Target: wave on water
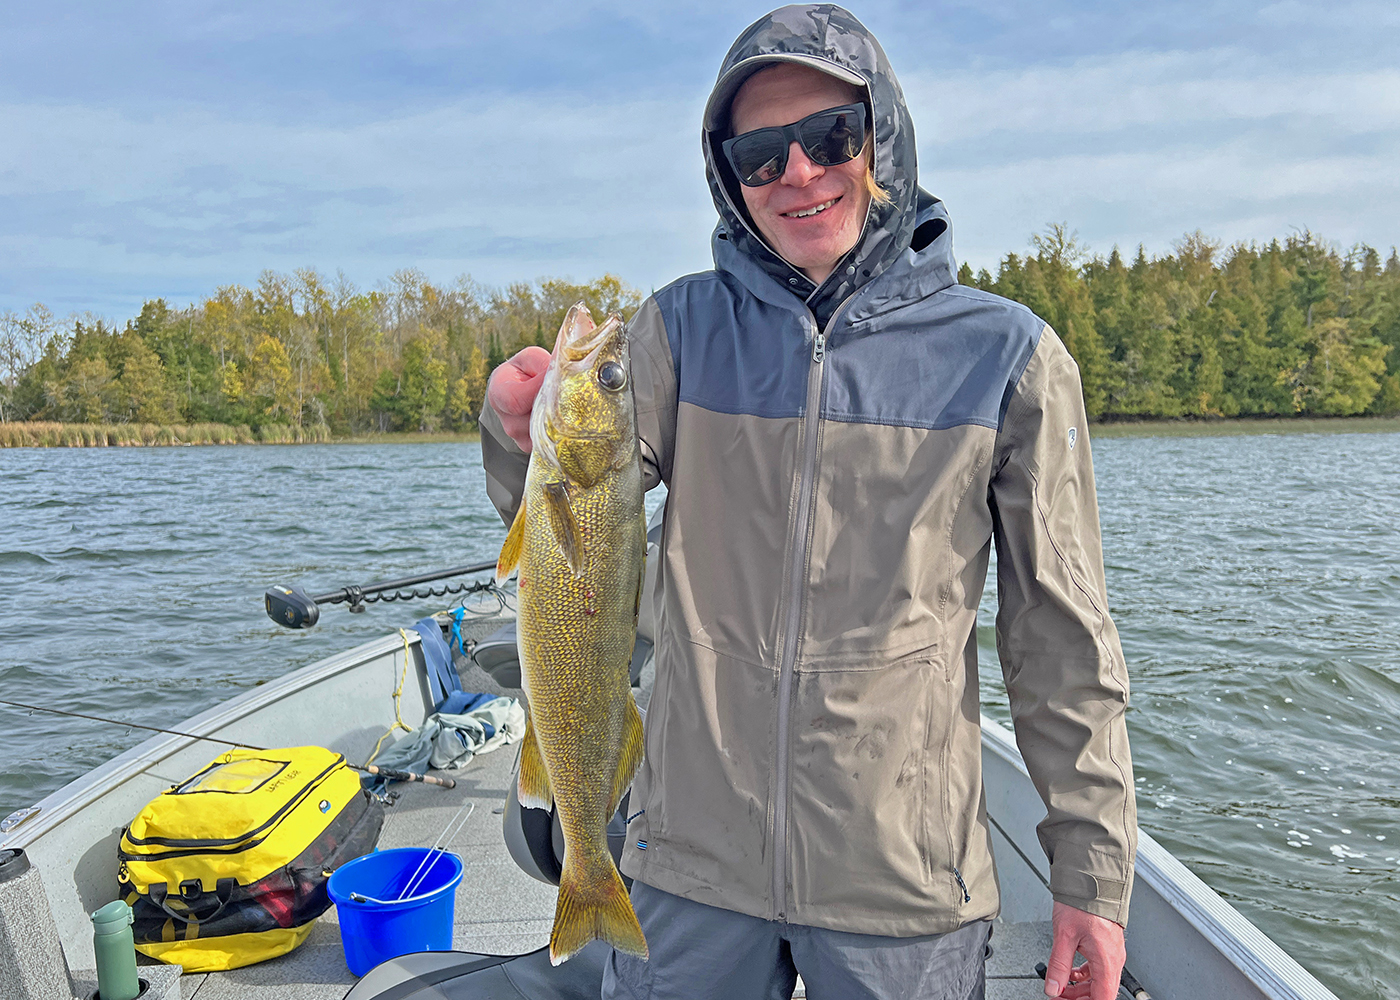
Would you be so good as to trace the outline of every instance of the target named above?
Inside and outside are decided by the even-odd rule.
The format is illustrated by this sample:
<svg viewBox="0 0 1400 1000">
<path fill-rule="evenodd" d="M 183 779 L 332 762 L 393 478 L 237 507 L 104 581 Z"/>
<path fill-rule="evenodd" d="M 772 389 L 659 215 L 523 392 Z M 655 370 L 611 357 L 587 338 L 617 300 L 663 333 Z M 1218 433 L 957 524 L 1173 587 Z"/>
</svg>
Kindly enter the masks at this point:
<svg viewBox="0 0 1400 1000">
<path fill-rule="evenodd" d="M 50 560 L 39 554 L 27 551 L 0 551 L 0 567 L 7 566 L 30 565 L 52 565 Z"/>
<path fill-rule="evenodd" d="M 87 562 L 114 563 L 126 565 L 140 560 L 167 560 L 187 557 L 194 554 L 190 548 L 155 547 L 140 549 L 116 549 L 96 550 L 80 547 L 71 547 L 53 555 L 53 559 L 66 562 Z"/>
<path fill-rule="evenodd" d="M 284 524 L 276 527 L 261 529 L 260 534 L 267 537 L 295 537 L 311 534 L 317 527 L 316 525 L 304 524 Z"/>
</svg>

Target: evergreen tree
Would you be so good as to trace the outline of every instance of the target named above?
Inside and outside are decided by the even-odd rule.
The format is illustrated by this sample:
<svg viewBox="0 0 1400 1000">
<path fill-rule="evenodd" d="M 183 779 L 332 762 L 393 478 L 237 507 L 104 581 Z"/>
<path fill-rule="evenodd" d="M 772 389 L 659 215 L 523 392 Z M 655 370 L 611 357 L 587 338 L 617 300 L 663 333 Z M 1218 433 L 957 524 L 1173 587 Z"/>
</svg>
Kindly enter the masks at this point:
<svg viewBox="0 0 1400 1000">
<path fill-rule="evenodd" d="M 386 369 L 377 377 L 368 403 L 369 409 L 376 422 L 376 429 L 382 432 L 397 428 L 401 424 L 399 399 L 400 381 L 396 373 L 391 370 Z"/>
<path fill-rule="evenodd" d="M 436 430 L 447 399 L 447 364 L 436 355 L 432 341 L 426 337 L 415 337 L 404 346 L 399 398 L 399 412 L 405 425 L 420 431 Z"/>
<path fill-rule="evenodd" d="M 115 410 L 119 420 L 145 423 L 166 424 L 177 422 L 178 417 L 175 395 L 168 384 L 164 367 L 158 355 L 139 337 L 129 334 L 119 339 L 124 349 L 120 370 L 117 378 Z"/>
<path fill-rule="evenodd" d="M 498 335 L 493 332 L 490 337 L 489 346 L 489 352 L 487 356 L 487 361 L 488 371 L 492 372 L 507 359 L 500 342 Z"/>
<path fill-rule="evenodd" d="M 463 374 L 454 384 L 448 406 L 449 416 L 459 428 L 475 427 L 484 401 L 489 374 L 486 357 L 479 348 L 474 346 Z"/>
</svg>

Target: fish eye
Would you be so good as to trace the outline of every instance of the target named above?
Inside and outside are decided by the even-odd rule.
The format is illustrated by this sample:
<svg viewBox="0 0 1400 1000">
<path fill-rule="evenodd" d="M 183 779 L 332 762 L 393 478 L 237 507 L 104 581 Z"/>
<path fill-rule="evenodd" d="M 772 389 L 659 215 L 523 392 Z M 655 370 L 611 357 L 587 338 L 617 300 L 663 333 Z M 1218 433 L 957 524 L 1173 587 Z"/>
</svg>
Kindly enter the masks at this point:
<svg viewBox="0 0 1400 1000">
<path fill-rule="evenodd" d="M 598 382 L 607 390 L 615 392 L 619 391 L 626 385 L 627 379 L 625 370 L 621 364 L 615 361 L 609 360 L 600 365 L 597 371 Z"/>
</svg>

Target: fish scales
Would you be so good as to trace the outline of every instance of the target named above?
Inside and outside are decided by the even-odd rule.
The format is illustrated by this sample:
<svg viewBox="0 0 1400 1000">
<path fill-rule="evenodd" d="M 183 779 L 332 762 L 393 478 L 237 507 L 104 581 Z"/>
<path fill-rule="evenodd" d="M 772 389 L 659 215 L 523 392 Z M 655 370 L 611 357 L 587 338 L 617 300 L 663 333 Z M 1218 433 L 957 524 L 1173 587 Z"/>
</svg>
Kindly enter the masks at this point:
<svg viewBox="0 0 1400 1000">
<path fill-rule="evenodd" d="M 526 738 L 522 742 L 518 795 L 522 805 L 557 809 L 566 846 L 551 946 L 551 961 L 558 965 L 595 938 L 644 958 L 647 946 L 607 846 L 606 826 L 641 759 L 641 723 L 628 680 L 645 549 L 642 478 L 631 395 L 625 329 L 617 316 L 597 328 L 580 302 L 566 316 L 531 417 L 532 452 L 523 500 L 498 562 L 498 579 L 518 568 L 518 642 L 529 706 Z"/>
</svg>

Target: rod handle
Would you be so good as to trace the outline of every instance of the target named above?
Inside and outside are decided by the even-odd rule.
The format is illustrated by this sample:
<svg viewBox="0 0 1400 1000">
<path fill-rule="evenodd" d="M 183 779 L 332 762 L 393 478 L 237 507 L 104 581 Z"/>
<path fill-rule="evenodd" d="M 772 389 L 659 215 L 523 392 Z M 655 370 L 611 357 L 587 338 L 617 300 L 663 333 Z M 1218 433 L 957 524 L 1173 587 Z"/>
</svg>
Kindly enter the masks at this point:
<svg viewBox="0 0 1400 1000">
<path fill-rule="evenodd" d="M 1125 967 L 1120 978 L 1120 992 L 1117 996 L 1121 997 L 1125 994 L 1132 1000 L 1152 1000 L 1151 996 L 1132 975 Z M 1037 963 L 1034 968 L 1037 974 L 1041 979 L 1045 979 L 1048 969 L 1045 963 Z"/>
<path fill-rule="evenodd" d="M 391 780 L 397 780 L 411 782 L 419 782 L 451 789 L 456 787 L 456 781 L 451 778 L 440 778 L 435 776 L 382 767 L 371 764 L 365 766 L 364 770 L 371 774 L 385 777 Z"/>
</svg>

